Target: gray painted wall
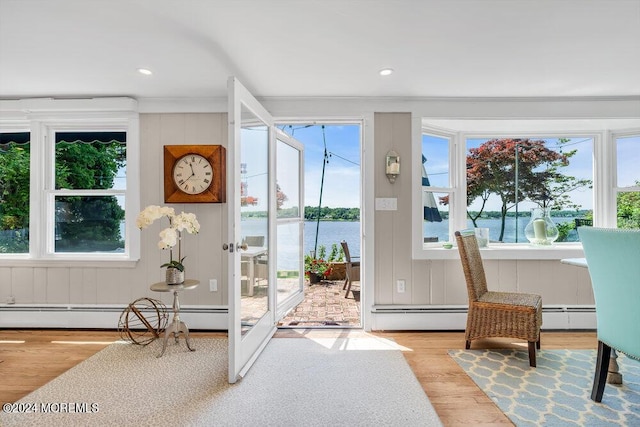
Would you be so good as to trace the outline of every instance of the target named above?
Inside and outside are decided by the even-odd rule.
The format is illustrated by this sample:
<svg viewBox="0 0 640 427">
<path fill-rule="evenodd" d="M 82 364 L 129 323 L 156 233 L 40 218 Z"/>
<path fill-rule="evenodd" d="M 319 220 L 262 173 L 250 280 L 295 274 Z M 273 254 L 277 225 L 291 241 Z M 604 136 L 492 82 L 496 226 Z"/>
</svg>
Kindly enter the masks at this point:
<svg viewBox="0 0 640 427">
<path fill-rule="evenodd" d="M 366 298 L 373 305 L 466 305 L 466 291 L 462 272 L 458 260 L 413 260 L 411 254 L 411 179 L 410 162 L 404 162 L 402 173 L 394 184 L 389 183 L 383 171 L 384 158 L 388 150 L 393 149 L 405 160 L 411 157 L 411 113 L 391 113 L 374 114 L 374 141 L 365 141 L 366 147 L 374 149 L 374 197 L 395 197 L 399 203 L 397 211 L 377 211 L 373 214 L 375 225 L 373 258 L 374 270 L 373 299 Z M 167 254 L 157 249 L 157 233 L 167 225 L 157 222 L 142 232 L 141 259 L 133 268 L 23 267 L 0 267 L 0 302 L 13 295 L 17 304 L 68 304 L 125 305 L 137 298 L 145 296 L 160 299 L 170 306 L 170 295 L 150 292 L 149 285 L 162 280 L 164 271 L 160 265 L 167 260 Z M 163 204 L 163 169 L 162 146 L 172 144 L 227 144 L 227 113 L 148 113 L 140 115 L 141 157 L 141 208 L 151 204 Z M 202 226 L 198 236 L 185 235 L 183 251 L 186 256 L 187 277 L 201 280 L 203 285 L 180 296 L 183 306 L 195 305 L 210 306 L 226 305 L 226 255 L 221 248 L 222 239 L 226 234 L 226 205 L 212 204 L 173 205 L 176 209 L 195 213 Z M 561 265 L 558 261 L 506 260 L 486 261 L 487 274 L 494 289 L 542 293 L 544 304 L 575 305 L 594 303 L 587 270 Z M 399 279 L 406 279 L 406 292 L 398 293 L 394 283 Z M 218 292 L 210 292 L 207 285 L 210 278 L 218 279 Z"/>
</svg>

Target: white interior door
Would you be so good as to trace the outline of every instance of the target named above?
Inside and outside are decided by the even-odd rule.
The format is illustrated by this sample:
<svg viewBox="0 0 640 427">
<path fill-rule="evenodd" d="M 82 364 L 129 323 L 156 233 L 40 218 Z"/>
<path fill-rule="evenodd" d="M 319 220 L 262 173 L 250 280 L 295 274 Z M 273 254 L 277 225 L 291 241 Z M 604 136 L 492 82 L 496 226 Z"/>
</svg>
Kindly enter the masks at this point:
<svg viewBox="0 0 640 427">
<path fill-rule="evenodd" d="M 246 373 L 276 330 L 275 302 L 276 288 L 274 281 L 275 271 L 273 267 L 276 253 L 275 240 L 275 175 L 272 171 L 275 144 L 273 120 L 271 116 L 236 78 L 230 77 L 228 82 L 229 100 L 228 118 L 229 122 L 229 135 L 227 167 L 230 184 L 228 195 L 228 237 L 224 247 L 228 250 L 229 362 L 229 382 L 234 383 Z"/>
<path fill-rule="evenodd" d="M 277 323 L 285 314 L 304 299 L 304 267 L 303 263 L 304 225 L 303 145 L 275 127 L 271 116 L 236 78 L 232 77 L 228 81 L 229 99 L 229 136 L 227 165 L 230 187 L 228 193 L 228 236 L 224 248 L 228 250 L 229 362 L 229 382 L 234 383 L 244 376 L 275 332 Z"/>
</svg>

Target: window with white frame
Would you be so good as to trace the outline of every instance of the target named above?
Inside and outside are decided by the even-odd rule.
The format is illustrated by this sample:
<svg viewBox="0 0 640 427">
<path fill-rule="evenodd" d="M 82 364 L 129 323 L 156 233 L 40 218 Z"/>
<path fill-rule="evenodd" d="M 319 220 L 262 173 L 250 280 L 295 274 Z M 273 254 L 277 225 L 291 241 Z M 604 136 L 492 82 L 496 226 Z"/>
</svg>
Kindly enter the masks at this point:
<svg viewBox="0 0 640 427">
<path fill-rule="evenodd" d="M 30 132 L 24 130 L 6 129 L 0 132 L 0 254 L 23 254 L 29 252 L 30 188 L 30 165 L 31 153 Z"/>
<path fill-rule="evenodd" d="M 545 209 L 559 232 L 555 242 L 574 242 L 579 240 L 575 225 L 593 221 L 593 164 L 592 159 L 594 136 L 570 136 L 560 135 L 551 137 L 546 136 L 504 137 L 469 137 L 465 138 L 466 150 L 466 172 L 467 228 L 489 228 L 489 241 L 496 243 L 529 243 L 526 228 L 532 218 L 532 209 Z"/>
<path fill-rule="evenodd" d="M 613 135 L 615 141 L 616 151 L 616 182 L 615 186 L 616 202 L 616 222 L 618 228 L 640 228 L 640 174 L 638 166 L 640 162 L 640 132 Z"/>
<path fill-rule="evenodd" d="M 640 228 L 640 177 L 635 166 L 640 162 L 640 133 L 636 131 L 622 134 L 559 132 L 541 134 L 514 132 L 510 134 L 461 132 L 455 133 L 423 127 L 421 152 L 422 164 L 421 209 L 422 249 L 441 248 L 442 243 L 453 239 L 453 230 L 489 227 L 489 238 L 495 249 L 518 243 L 530 244 L 524 229 L 530 221 L 532 208 L 546 208 L 558 229 L 558 237 L 554 244 L 555 248 L 579 242 L 577 227 L 583 225 L 612 226 L 608 218 L 617 218 L 617 227 Z M 609 205 L 603 201 L 596 203 L 596 199 L 606 199 L 603 194 L 617 194 L 616 200 Z"/>
<path fill-rule="evenodd" d="M 53 150 L 53 174 L 47 174 L 47 206 L 53 205 L 53 229 L 48 232 L 47 253 L 125 253 L 125 207 L 127 162 L 126 158 L 127 134 L 125 130 L 116 129 L 112 130 L 57 129 L 50 128 L 47 137 L 47 150 Z"/>
<path fill-rule="evenodd" d="M 450 227 L 449 216 L 450 212 L 449 207 L 453 203 L 454 193 L 452 183 L 453 176 L 450 162 L 453 150 L 452 134 L 432 132 L 422 134 L 421 173 L 421 179 L 422 217 L 423 221 L 422 234 L 424 244 L 447 241 Z"/>
<path fill-rule="evenodd" d="M 19 127 L 15 119 L 10 127 L 0 121 L 0 259 L 36 261 L 126 261 L 138 259 L 139 237 L 133 232 L 138 208 L 137 176 L 127 171 L 136 170 L 137 154 L 137 114 L 84 113 L 59 115 L 40 113 L 36 119 L 27 117 Z"/>
</svg>

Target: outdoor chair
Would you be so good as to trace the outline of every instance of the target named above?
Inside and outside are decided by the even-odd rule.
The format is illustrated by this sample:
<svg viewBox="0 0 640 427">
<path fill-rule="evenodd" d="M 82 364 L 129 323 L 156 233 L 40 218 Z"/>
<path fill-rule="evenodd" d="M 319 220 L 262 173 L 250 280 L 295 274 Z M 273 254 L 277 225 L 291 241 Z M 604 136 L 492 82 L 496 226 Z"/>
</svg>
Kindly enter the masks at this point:
<svg viewBox="0 0 640 427">
<path fill-rule="evenodd" d="M 355 256 L 351 257 L 347 242 L 345 240 L 341 240 L 341 245 L 345 255 L 346 263 L 346 276 L 343 288 L 344 291 L 346 288 L 345 298 L 347 298 L 351 289 L 352 283 L 354 281 L 360 281 L 360 264 L 359 257 Z"/>
<path fill-rule="evenodd" d="M 243 239 L 243 243 L 245 243 L 249 246 L 261 247 L 264 246 L 265 236 L 247 236 Z"/>
<path fill-rule="evenodd" d="M 580 227 L 578 231 L 583 247 L 593 288 L 596 310 L 598 349 L 591 399 L 600 403 L 603 396 L 609 365 L 611 349 L 619 351 L 631 358 L 640 360 L 640 264 L 637 257 L 640 252 L 640 230 L 630 230 Z"/>
<path fill-rule="evenodd" d="M 255 263 L 255 274 L 256 278 L 263 279 L 267 279 L 268 275 L 268 254 L 258 255 L 254 261 Z M 244 237 L 242 243 L 250 247 L 265 247 L 265 235 L 249 235 Z M 243 269 L 244 267 L 242 275 L 246 275 L 248 267 L 246 265 L 248 261 L 243 261 L 244 264 Z"/>
<path fill-rule="evenodd" d="M 504 337 L 522 339 L 528 342 L 529 363 L 531 367 L 536 367 L 536 348 L 540 350 L 540 330 L 542 323 L 542 299 L 540 295 L 512 292 L 488 291 L 484 269 L 479 247 L 474 233 L 463 234 L 456 230 L 455 235 L 465 277 L 468 293 L 469 304 L 465 337 L 465 348 L 470 349 L 471 341 L 482 338 L 497 337 Z"/>
</svg>

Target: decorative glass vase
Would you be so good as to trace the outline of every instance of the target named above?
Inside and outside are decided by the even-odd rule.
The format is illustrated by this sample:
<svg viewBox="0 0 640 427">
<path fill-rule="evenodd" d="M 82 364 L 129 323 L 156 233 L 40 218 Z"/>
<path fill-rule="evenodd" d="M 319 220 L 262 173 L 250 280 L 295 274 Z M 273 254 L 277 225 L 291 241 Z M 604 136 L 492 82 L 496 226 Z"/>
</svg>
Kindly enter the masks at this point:
<svg viewBox="0 0 640 427">
<path fill-rule="evenodd" d="M 550 245 L 555 241 L 556 241 L 559 235 L 559 231 L 556 225 L 552 220 L 550 216 L 550 208 L 533 208 L 531 211 L 531 218 L 524 231 L 527 238 L 531 244 L 543 246 Z"/>
<path fill-rule="evenodd" d="M 181 271 L 176 268 L 171 268 L 171 267 L 166 269 L 166 283 L 169 285 L 181 284 L 183 283 L 185 279 L 185 275 L 184 271 Z"/>
</svg>

